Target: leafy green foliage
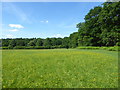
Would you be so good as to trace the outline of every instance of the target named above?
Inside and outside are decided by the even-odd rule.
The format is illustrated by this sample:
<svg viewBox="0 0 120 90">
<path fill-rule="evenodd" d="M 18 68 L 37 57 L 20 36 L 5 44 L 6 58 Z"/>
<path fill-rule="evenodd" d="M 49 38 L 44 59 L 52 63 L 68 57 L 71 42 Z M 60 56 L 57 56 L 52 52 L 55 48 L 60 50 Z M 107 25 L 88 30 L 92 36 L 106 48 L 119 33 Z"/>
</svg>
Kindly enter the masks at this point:
<svg viewBox="0 0 120 90">
<path fill-rule="evenodd" d="M 78 39 L 80 44 L 78 45 L 87 46 L 109 46 L 120 45 L 118 44 L 120 41 L 119 37 L 120 35 L 120 22 L 119 24 L 120 18 L 120 7 L 119 9 L 120 5 L 120 2 L 111 2 L 109 3 L 103 3 L 103 6 L 102 7 L 98 6 L 93 8 L 95 9 L 91 9 L 87 15 L 85 17 L 85 21 L 84 23 L 80 23 L 76 26 L 80 29 L 78 30 L 79 34 L 79 39 Z"/>
<path fill-rule="evenodd" d="M 28 43 L 28 46 L 35 46 L 36 44 L 36 39 L 32 40 Z"/>
<path fill-rule="evenodd" d="M 78 32 L 73 32 L 75 33 L 70 34 L 69 38 L 70 42 L 69 40 L 69 46 L 70 48 L 74 48 L 78 46 Z"/>
<path fill-rule="evenodd" d="M 43 46 L 43 40 L 39 38 L 38 37 L 36 44 L 36 46 Z"/>
<path fill-rule="evenodd" d="M 16 42 L 13 38 L 11 41 L 10 39 L 9 47 L 14 48 L 12 47 L 16 46 Z"/>
</svg>

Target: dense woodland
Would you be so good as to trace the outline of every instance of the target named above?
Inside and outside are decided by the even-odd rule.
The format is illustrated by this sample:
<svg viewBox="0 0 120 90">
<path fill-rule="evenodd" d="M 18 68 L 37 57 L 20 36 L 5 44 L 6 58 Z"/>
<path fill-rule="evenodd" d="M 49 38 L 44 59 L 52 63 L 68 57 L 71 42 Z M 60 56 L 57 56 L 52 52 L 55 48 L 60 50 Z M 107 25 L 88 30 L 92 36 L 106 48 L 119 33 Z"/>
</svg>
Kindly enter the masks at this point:
<svg viewBox="0 0 120 90">
<path fill-rule="evenodd" d="M 44 39 L 40 38 L 18 38 L 12 39 L 8 38 L 6 39 L 2 39 L 2 45 L 0 45 L 4 48 L 8 48 L 10 49 L 15 48 L 17 49 L 24 48 L 31 49 L 29 48 L 43 49 L 60 48 L 74 48 L 80 46 L 120 46 L 120 38 L 119 40 L 120 32 L 120 2 L 106 2 L 101 5 L 102 6 L 97 6 L 90 10 L 86 16 L 85 17 L 85 22 L 81 22 L 75 26 L 78 28 L 78 32 L 71 33 L 69 37 L 59 38 L 48 38 Z"/>
</svg>

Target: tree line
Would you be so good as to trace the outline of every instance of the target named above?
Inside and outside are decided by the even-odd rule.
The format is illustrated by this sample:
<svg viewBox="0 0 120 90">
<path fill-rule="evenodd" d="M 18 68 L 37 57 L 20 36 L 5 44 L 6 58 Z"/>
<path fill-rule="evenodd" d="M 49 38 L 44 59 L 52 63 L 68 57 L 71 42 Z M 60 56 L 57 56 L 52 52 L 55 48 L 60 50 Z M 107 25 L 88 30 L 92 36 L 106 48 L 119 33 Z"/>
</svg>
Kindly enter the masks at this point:
<svg viewBox="0 0 120 90">
<path fill-rule="evenodd" d="M 32 48 L 41 49 L 45 49 L 60 48 L 69 48 L 68 43 L 67 44 L 66 40 L 68 37 L 63 38 L 65 39 L 61 38 L 48 38 L 44 39 L 40 38 L 23 38 L 9 39 L 10 38 L 6 39 L 2 39 L 2 47 L 8 47 L 9 49 L 16 48 L 20 49 L 21 47 L 21 49 L 24 48 L 31 49 Z"/>
<path fill-rule="evenodd" d="M 74 48 L 80 46 L 120 46 L 120 38 L 119 40 L 120 32 L 120 2 L 106 2 L 101 5 L 102 6 L 97 6 L 90 10 L 86 16 L 85 17 L 85 22 L 81 22 L 76 25 L 77 29 L 78 27 L 78 32 L 71 33 L 69 37 L 59 38 L 48 38 L 44 39 L 40 38 L 18 38 L 12 39 L 8 38 L 6 39 L 2 39 L 2 45 L 3 47 L 12 48 L 46 48 L 50 49 L 51 48 Z"/>
</svg>

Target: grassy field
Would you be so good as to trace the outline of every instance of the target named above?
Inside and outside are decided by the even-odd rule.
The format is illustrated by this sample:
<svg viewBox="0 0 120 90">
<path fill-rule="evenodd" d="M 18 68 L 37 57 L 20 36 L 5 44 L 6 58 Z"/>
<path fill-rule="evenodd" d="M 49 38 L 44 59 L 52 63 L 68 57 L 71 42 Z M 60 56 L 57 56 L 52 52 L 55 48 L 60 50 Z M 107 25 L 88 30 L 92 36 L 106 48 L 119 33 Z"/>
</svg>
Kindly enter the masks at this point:
<svg viewBox="0 0 120 90">
<path fill-rule="evenodd" d="M 117 51 L 96 50 L 89 50 L 69 49 L 53 49 L 51 50 L 3 50 L 2 53 L 3 58 L 2 56 L 3 69 L 2 74 L 3 72 L 3 88 L 117 88 L 118 86 L 118 55 Z"/>
</svg>

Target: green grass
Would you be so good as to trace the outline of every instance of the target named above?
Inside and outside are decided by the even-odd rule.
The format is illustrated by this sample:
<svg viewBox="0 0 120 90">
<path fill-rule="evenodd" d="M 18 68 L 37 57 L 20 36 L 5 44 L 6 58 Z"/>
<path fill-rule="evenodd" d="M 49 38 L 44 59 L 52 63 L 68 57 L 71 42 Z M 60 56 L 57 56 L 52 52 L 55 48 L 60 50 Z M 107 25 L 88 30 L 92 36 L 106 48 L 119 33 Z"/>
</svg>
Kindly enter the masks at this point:
<svg viewBox="0 0 120 90">
<path fill-rule="evenodd" d="M 69 49 L 54 49 L 50 50 L 3 50 L 2 52 L 3 59 L 2 57 L 3 69 L 3 88 L 117 88 L 118 86 L 118 52 L 114 51 L 98 50 L 89 50 Z"/>
</svg>

